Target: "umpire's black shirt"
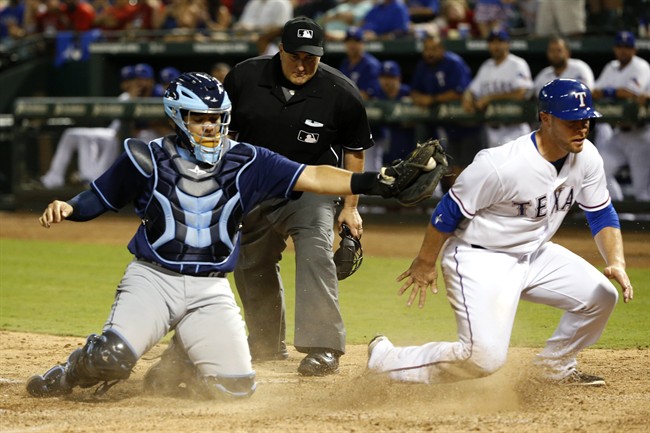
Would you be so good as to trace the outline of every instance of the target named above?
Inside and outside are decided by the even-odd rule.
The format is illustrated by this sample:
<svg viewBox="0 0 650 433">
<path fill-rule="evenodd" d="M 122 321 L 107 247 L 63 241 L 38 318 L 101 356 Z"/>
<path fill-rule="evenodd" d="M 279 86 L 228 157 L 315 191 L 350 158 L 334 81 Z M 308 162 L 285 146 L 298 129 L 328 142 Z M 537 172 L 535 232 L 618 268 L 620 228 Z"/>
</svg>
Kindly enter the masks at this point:
<svg viewBox="0 0 650 433">
<path fill-rule="evenodd" d="M 323 63 L 319 64 L 316 74 L 305 84 L 299 87 L 292 84 L 282 74 L 279 53 L 274 56 L 260 56 L 238 63 L 227 75 L 223 83 L 233 105 L 230 130 L 238 135 L 237 140 L 268 148 L 297 162 L 313 165 L 341 165 L 338 156 L 341 148 L 352 151 L 361 151 L 374 145 L 369 128 L 365 107 L 354 83 L 337 70 Z M 282 87 L 295 93 L 287 100 Z"/>
</svg>

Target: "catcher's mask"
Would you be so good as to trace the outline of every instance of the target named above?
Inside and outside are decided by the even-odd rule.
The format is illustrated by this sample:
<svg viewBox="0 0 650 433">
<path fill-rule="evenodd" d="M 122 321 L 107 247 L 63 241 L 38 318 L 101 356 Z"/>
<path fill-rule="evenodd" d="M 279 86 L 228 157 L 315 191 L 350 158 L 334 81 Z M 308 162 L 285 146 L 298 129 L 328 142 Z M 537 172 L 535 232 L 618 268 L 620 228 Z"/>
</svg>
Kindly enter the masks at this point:
<svg viewBox="0 0 650 433">
<path fill-rule="evenodd" d="M 346 224 L 342 224 L 342 228 L 339 234 L 341 237 L 339 248 L 334 254 L 334 262 L 336 266 L 337 278 L 340 281 L 354 274 L 361 265 L 363 260 L 363 252 L 360 240 L 352 236 L 350 229 Z"/>
<path fill-rule="evenodd" d="M 231 103 L 223 86 L 217 79 L 204 73 L 191 72 L 182 74 L 170 83 L 163 98 L 165 113 L 175 123 L 176 131 L 182 142 L 194 155 L 198 160 L 212 165 L 216 165 L 224 151 L 223 146 L 230 121 Z M 193 123 L 193 119 L 206 115 L 219 115 L 219 122 L 211 124 L 203 130 L 211 132 L 199 134 L 190 132 L 189 127 Z"/>
</svg>

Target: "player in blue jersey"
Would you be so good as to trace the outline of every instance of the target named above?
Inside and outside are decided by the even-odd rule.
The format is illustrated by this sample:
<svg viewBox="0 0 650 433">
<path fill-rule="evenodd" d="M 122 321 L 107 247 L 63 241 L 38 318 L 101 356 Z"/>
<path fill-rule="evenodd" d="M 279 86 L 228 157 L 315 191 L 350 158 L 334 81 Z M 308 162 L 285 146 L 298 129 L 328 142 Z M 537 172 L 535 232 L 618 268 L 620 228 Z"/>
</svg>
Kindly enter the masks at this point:
<svg viewBox="0 0 650 433">
<path fill-rule="evenodd" d="M 128 138 L 124 144 L 125 150 L 112 167 L 92 183 L 90 188 L 68 201 L 54 200 L 47 207 L 38 221 L 47 228 L 64 220 L 85 221 L 132 204 L 142 223 L 127 247 L 134 256 L 118 286 L 114 303 L 101 335 L 91 334 L 83 347 L 71 353 L 66 363 L 55 366 L 42 375 L 35 375 L 27 381 L 27 391 L 34 397 L 51 397 L 69 394 L 74 387 L 89 388 L 101 383 L 95 392 L 102 394 L 117 382 L 128 378 L 137 360 L 173 328 L 176 332 L 175 341 L 186 355 L 195 375 L 185 383 L 198 397 L 249 397 L 255 390 L 255 378 L 243 320 L 226 276 L 234 268 L 238 256 L 241 222 L 245 215 L 261 201 L 271 198 L 296 199 L 301 191 L 345 195 L 375 192 L 382 177 L 360 173 L 356 174 L 327 165 L 311 166 L 294 162 L 265 148 L 231 140 L 227 137 L 232 105 L 221 83 L 210 75 L 202 73 L 186 73 L 171 82 L 163 97 L 165 112 L 177 133 L 148 142 Z"/>
</svg>

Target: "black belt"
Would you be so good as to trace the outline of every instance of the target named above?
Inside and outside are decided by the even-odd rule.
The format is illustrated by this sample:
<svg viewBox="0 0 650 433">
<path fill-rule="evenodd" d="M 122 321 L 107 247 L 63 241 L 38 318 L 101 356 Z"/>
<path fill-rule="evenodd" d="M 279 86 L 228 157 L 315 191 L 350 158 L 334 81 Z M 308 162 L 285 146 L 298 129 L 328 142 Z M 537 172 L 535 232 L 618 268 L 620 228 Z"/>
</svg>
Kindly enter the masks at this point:
<svg viewBox="0 0 650 433">
<path fill-rule="evenodd" d="M 471 244 L 471 247 L 477 249 L 483 249 L 485 250 L 486 248 L 482 246 L 474 244 Z"/>
<path fill-rule="evenodd" d="M 224 278 L 226 278 L 227 273 L 219 271 L 211 271 L 192 273 L 183 273 L 168 269 L 161 264 L 160 263 L 138 257 L 135 258 L 138 260 L 163 269 L 168 272 L 180 275 L 199 277 Z"/>
</svg>

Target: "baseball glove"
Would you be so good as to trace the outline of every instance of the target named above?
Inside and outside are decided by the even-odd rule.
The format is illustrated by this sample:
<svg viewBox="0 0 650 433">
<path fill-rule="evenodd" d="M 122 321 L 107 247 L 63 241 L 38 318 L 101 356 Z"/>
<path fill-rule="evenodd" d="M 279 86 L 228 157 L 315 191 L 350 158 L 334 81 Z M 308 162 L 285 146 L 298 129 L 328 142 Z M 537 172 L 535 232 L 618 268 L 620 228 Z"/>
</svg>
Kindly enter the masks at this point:
<svg viewBox="0 0 650 433">
<path fill-rule="evenodd" d="M 339 234 L 341 237 L 339 248 L 334 254 L 334 262 L 336 266 L 337 278 L 340 281 L 354 274 L 361 264 L 363 259 L 363 252 L 360 240 L 352 236 L 350 229 L 346 224 L 342 224 L 342 228 Z"/>
<path fill-rule="evenodd" d="M 389 186 L 392 194 L 403 206 L 412 206 L 432 196 L 441 178 L 447 173 L 448 163 L 444 149 L 437 139 L 430 139 L 422 143 L 418 143 L 413 151 L 403 160 L 394 161 L 390 166 L 380 168 L 380 182 Z"/>
</svg>

